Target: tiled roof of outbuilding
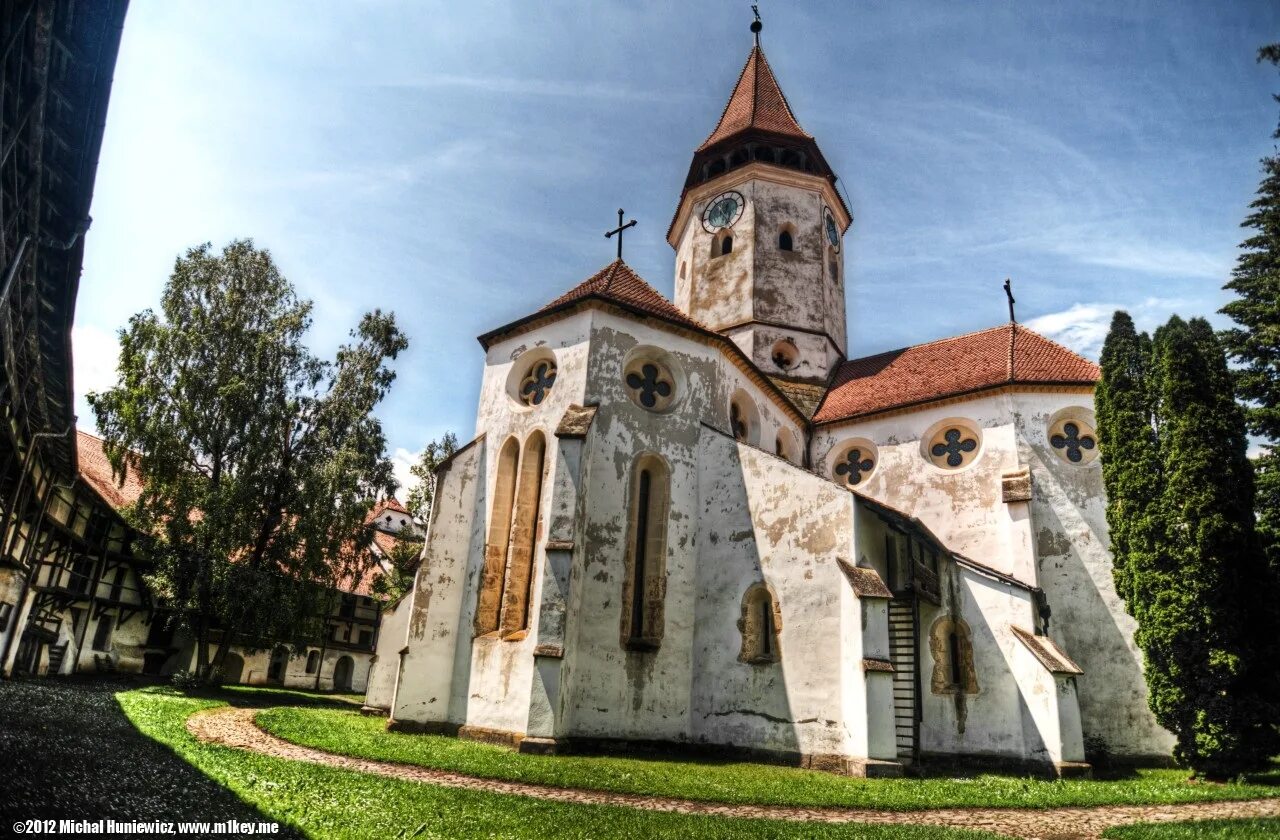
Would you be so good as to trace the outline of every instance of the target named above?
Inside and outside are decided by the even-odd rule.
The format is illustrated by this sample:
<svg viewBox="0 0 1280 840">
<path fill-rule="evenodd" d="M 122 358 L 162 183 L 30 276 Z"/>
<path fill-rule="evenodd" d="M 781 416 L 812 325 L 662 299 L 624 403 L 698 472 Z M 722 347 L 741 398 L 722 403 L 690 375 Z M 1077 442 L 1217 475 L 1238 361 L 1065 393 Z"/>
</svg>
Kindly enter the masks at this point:
<svg viewBox="0 0 1280 840">
<path fill-rule="evenodd" d="M 702 151 L 738 133 L 754 129 L 804 139 L 812 139 L 800 126 L 785 97 L 760 47 L 756 46 L 752 50 L 716 127 L 697 151 Z"/>
<path fill-rule="evenodd" d="M 835 422 L 1013 383 L 1094 385 L 1101 372 L 1096 364 L 1021 325 L 1009 324 L 998 327 L 848 361 L 838 369 L 831 388 L 812 420 L 817 423 Z"/>
<path fill-rule="evenodd" d="M 118 484 L 111 465 L 104 450 L 103 439 L 86 432 L 77 429 L 77 452 L 79 473 L 85 482 L 91 487 L 114 509 L 118 510 L 136 501 L 142 493 L 143 485 L 137 470 L 129 470 L 122 485 Z"/>
</svg>

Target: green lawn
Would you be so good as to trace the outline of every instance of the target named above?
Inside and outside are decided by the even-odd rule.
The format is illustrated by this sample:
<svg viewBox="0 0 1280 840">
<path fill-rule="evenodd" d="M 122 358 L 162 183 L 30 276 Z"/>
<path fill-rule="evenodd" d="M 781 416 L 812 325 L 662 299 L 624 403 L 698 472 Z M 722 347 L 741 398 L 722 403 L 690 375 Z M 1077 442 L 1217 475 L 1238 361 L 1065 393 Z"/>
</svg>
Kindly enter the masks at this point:
<svg viewBox="0 0 1280 840">
<path fill-rule="evenodd" d="M 568 805 L 525 798 L 443 788 L 274 758 L 197 741 L 185 730 L 185 720 L 196 711 L 226 704 L 227 699 L 190 697 L 163 688 L 129 690 L 117 694 L 119 705 L 136 730 L 170 748 L 181 759 L 269 819 L 290 824 L 309 836 L 329 838 L 411 837 L 450 838 L 617 838 L 660 837 L 865 838 L 869 840 L 982 840 L 992 835 L 922 826 L 836 826 L 684 816 L 610 807 Z M 238 703 L 253 699 L 253 693 L 238 692 L 228 698 Z"/>
<path fill-rule="evenodd" d="M 1109 829 L 1102 836 L 1115 840 L 1269 840 L 1280 836 L 1280 819 L 1245 819 L 1157 824 L 1140 824 Z"/>
<path fill-rule="evenodd" d="M 385 732 L 385 720 L 342 709 L 281 707 L 262 710 L 256 719 L 263 728 L 289 741 L 334 753 L 420 765 L 485 777 L 551 785 L 735 803 L 865 807 L 905 810 L 958 806 L 1026 807 L 1031 808 L 1112 804 L 1150 804 L 1280 796 L 1280 768 L 1242 783 L 1221 785 L 1188 783 L 1186 770 L 1140 769 L 1110 779 L 1054 781 L 999 775 L 981 775 L 964 778 L 853 779 L 820 772 L 746 763 L 689 762 L 612 757 L 523 755 L 505 748 L 446 737 Z"/>
</svg>

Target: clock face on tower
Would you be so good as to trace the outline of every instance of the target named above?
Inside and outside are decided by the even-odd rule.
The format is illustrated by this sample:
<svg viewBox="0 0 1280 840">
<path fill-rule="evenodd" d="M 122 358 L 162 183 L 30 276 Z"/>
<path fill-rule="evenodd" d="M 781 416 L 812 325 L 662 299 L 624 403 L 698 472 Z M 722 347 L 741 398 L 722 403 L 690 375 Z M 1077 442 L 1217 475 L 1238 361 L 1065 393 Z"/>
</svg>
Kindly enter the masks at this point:
<svg viewBox="0 0 1280 840">
<path fill-rule="evenodd" d="M 840 236 L 838 228 L 832 215 L 829 210 L 825 212 L 825 229 L 827 237 L 832 247 L 838 250 L 840 245 Z"/>
<path fill-rule="evenodd" d="M 732 226 L 740 217 L 745 206 L 745 199 L 741 194 L 735 191 L 730 191 L 718 195 L 709 202 L 703 216 L 703 226 L 709 232 L 714 232 L 720 229 Z"/>
</svg>

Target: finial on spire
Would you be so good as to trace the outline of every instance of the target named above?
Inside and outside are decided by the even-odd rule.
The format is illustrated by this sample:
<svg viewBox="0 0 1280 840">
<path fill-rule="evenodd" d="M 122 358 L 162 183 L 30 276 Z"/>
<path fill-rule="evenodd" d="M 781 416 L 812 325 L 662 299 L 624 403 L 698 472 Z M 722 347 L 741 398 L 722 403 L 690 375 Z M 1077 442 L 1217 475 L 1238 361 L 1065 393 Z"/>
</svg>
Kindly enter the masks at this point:
<svg viewBox="0 0 1280 840">
<path fill-rule="evenodd" d="M 751 6 L 754 17 L 754 21 L 750 25 L 750 30 L 754 35 L 756 48 L 760 46 L 760 33 L 763 27 L 760 16 L 757 3 Z"/>
<path fill-rule="evenodd" d="M 1006 278 L 1003 285 L 1004 290 L 1008 299 L 1009 317 L 1010 323 L 1016 323 L 1015 312 L 1014 308 L 1015 300 L 1011 288 L 1011 278 Z"/>
</svg>

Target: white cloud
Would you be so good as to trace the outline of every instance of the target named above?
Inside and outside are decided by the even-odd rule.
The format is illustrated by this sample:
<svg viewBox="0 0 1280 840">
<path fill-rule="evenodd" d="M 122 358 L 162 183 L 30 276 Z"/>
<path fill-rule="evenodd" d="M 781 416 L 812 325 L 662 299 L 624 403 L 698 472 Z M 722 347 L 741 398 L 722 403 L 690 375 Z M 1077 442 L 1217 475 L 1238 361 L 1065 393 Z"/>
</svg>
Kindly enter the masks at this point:
<svg viewBox="0 0 1280 840">
<path fill-rule="evenodd" d="M 400 486 L 395 496 L 403 503 L 407 498 L 409 491 L 418 485 L 419 481 L 410 471 L 410 467 L 420 460 L 423 451 L 411 452 L 404 447 L 396 448 L 392 458 L 394 474 Z"/>
<path fill-rule="evenodd" d="M 1100 302 L 1076 303 L 1065 310 L 1032 318 L 1024 322 L 1027 327 L 1091 359 L 1098 359 L 1114 313 L 1122 308 L 1132 316 L 1138 329 L 1149 331 L 1165 321 L 1181 307 L 1193 314 L 1202 310 L 1193 303 L 1182 299 L 1150 297 L 1136 303 L 1120 303 Z"/>
<path fill-rule="evenodd" d="M 74 379 L 77 401 L 77 412 L 81 419 L 81 425 L 92 426 L 91 416 L 85 396 L 91 392 L 102 392 L 116 384 L 119 346 L 115 333 L 94 325 L 80 324 L 72 327 L 72 346 Z"/>
</svg>

